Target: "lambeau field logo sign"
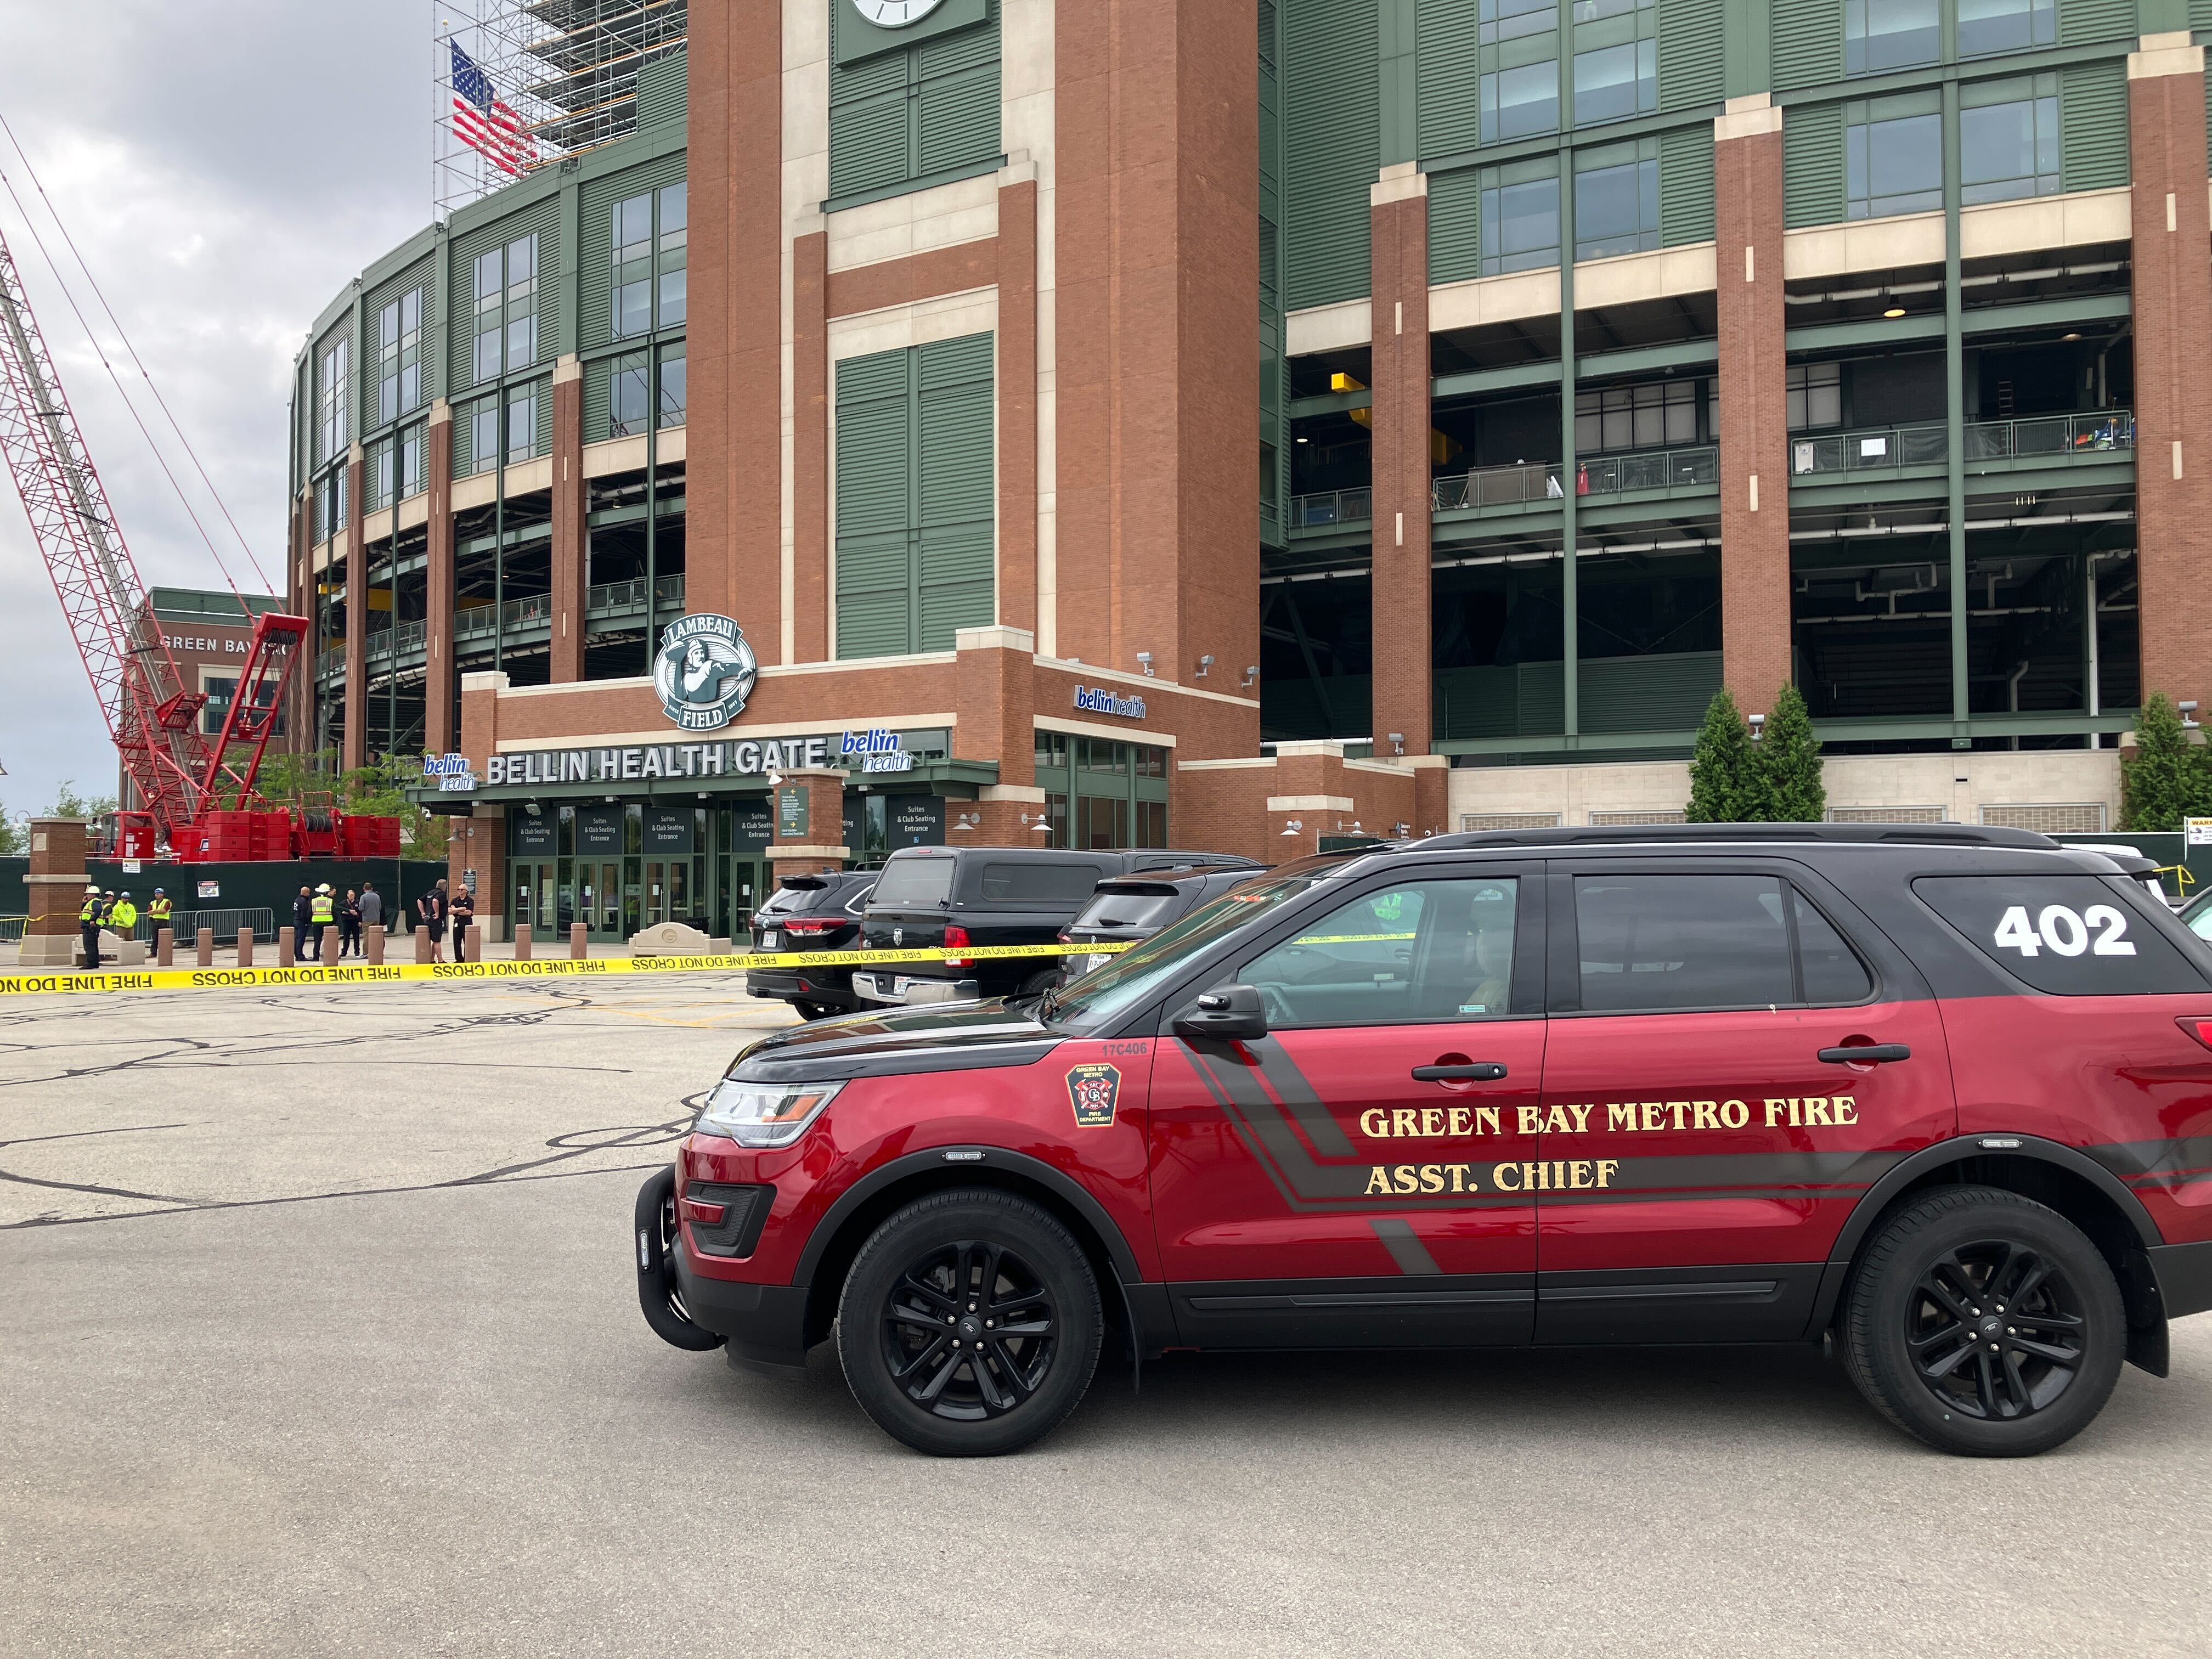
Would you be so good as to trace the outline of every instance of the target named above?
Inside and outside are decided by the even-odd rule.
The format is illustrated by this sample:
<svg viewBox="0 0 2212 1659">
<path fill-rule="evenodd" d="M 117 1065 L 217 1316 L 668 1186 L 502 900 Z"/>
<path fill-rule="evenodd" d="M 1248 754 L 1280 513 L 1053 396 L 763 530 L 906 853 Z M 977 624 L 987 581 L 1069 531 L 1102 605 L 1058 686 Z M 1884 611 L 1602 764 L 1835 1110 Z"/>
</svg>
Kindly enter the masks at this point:
<svg viewBox="0 0 2212 1659">
<path fill-rule="evenodd" d="M 653 682 L 668 720 L 686 732 L 714 731 L 728 725 L 743 709 L 758 676 L 757 657 L 737 622 L 726 617 L 701 612 L 683 617 L 665 629 L 653 666 Z"/>
</svg>

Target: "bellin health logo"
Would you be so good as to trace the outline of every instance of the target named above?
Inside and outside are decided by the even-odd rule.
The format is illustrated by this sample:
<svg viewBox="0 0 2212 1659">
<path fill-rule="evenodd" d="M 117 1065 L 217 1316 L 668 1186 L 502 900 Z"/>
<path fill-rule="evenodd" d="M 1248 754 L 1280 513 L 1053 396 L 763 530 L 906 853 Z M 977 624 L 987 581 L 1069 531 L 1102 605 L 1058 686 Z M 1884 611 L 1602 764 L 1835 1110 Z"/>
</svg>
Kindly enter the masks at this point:
<svg viewBox="0 0 2212 1659">
<path fill-rule="evenodd" d="M 727 725 L 741 712 L 758 676 L 756 656 L 738 623 L 727 617 L 702 612 L 680 617 L 665 630 L 652 675 L 667 718 L 680 729 L 693 732 L 714 731 Z"/>
</svg>

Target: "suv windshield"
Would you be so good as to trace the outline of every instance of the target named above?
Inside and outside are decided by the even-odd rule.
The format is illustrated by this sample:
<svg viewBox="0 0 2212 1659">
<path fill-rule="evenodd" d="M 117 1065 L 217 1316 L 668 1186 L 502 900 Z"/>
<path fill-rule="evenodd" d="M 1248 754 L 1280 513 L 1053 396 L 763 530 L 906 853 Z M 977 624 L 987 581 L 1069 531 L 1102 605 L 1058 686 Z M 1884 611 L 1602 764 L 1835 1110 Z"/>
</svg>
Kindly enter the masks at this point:
<svg viewBox="0 0 2212 1659">
<path fill-rule="evenodd" d="M 950 855 L 908 858 L 893 857 L 889 860 L 870 900 L 872 907 L 913 907 L 944 905 L 951 893 L 956 860 Z"/>
<path fill-rule="evenodd" d="M 1105 890 L 1097 893 L 1070 925 L 1070 929 L 1116 929 L 1157 928 L 1176 915 L 1184 901 L 1182 896 L 1172 889 L 1133 891 Z"/>
<path fill-rule="evenodd" d="M 1187 916 L 1053 994 L 1046 1005 L 1052 1025 L 1070 1025 L 1079 1030 L 1105 1023 L 1146 999 L 1177 970 L 1186 957 L 1240 930 L 1266 913 L 1334 874 L 1332 871 L 1249 882 L 1200 907 Z"/>
</svg>

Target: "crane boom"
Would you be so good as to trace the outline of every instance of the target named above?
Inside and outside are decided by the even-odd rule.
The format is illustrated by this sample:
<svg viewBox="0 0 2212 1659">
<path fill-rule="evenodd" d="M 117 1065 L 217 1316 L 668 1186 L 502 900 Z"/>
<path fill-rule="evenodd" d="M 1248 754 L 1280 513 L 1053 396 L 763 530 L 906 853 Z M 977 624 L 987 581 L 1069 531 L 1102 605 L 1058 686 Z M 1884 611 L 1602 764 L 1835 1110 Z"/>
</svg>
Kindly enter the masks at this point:
<svg viewBox="0 0 2212 1659">
<path fill-rule="evenodd" d="M 198 728 L 207 695 L 189 688 L 152 615 L 144 589 L 56 371 L 5 238 L 0 236 L 0 446 L 108 728 L 143 810 L 175 845 L 183 829 L 224 793 L 250 793 L 274 713 L 307 625 L 303 619 L 269 615 L 257 623 L 251 655 L 218 744 L 211 748 Z M 234 739 L 254 744 L 244 767 L 224 764 L 225 746 Z"/>
</svg>

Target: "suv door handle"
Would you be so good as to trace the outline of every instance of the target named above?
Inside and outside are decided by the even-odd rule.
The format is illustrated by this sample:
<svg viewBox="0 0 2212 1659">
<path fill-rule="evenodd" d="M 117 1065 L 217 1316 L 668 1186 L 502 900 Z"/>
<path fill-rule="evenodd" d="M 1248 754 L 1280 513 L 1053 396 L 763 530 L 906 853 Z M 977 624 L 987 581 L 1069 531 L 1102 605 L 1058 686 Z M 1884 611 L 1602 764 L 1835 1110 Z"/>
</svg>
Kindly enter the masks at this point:
<svg viewBox="0 0 2212 1659">
<path fill-rule="evenodd" d="M 1821 1062 L 1838 1064 L 1869 1064 L 1905 1060 L 1911 1057 L 1911 1050 L 1908 1045 L 1899 1043 L 1887 1043 L 1823 1048 L 1817 1052 L 1817 1057 Z"/>
<path fill-rule="evenodd" d="M 1412 1078 L 1417 1081 L 1497 1080 L 1504 1079 L 1509 1073 L 1505 1064 L 1492 1062 L 1476 1062 L 1462 1064 L 1438 1064 L 1413 1066 L 1411 1072 Z"/>
</svg>

